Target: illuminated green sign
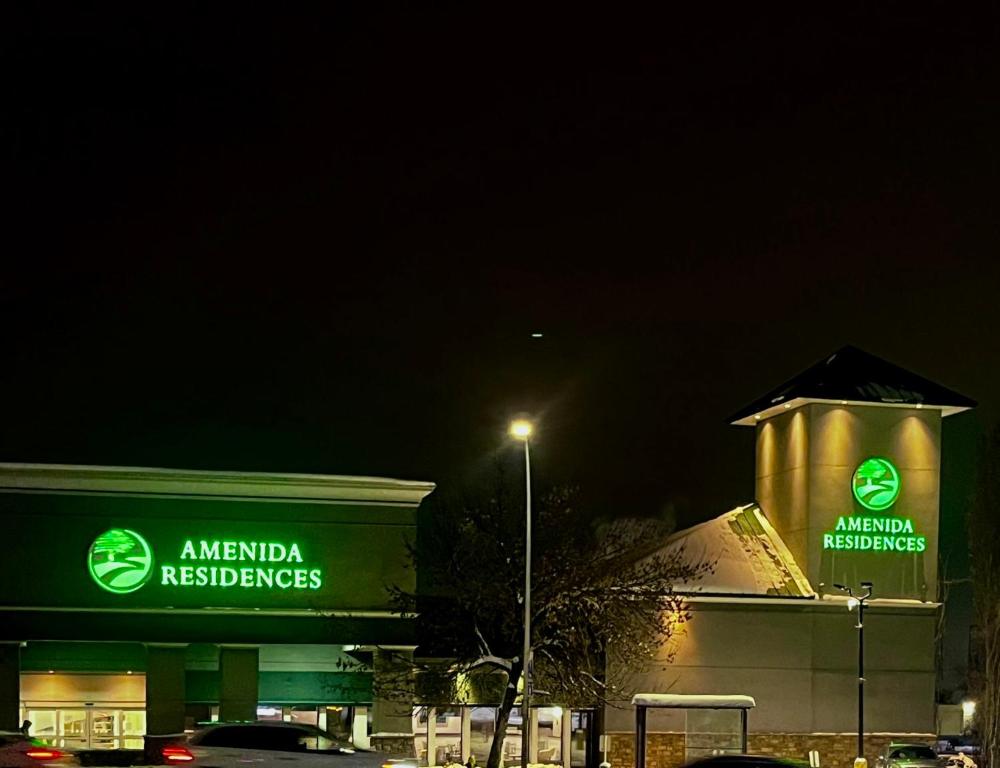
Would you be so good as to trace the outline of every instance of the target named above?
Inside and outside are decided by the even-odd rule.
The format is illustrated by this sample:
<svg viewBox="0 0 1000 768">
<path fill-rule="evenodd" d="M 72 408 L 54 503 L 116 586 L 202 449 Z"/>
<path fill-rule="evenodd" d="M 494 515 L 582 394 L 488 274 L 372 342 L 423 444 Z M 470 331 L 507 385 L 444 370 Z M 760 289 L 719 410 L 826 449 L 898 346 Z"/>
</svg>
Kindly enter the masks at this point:
<svg viewBox="0 0 1000 768">
<path fill-rule="evenodd" d="M 886 510 L 893 505 L 899 496 L 900 488 L 900 479 L 896 468 L 888 459 L 877 457 L 871 457 L 862 462 L 854 472 L 852 486 L 854 496 L 860 505 L 866 509 L 877 512 Z"/>
<path fill-rule="evenodd" d="M 926 537 L 916 532 L 912 520 L 904 517 L 877 516 L 860 514 L 840 516 L 833 530 L 823 533 L 823 550 L 842 550 L 921 553 L 927 550 Z M 862 507 L 871 512 L 883 512 L 888 509 L 897 501 L 901 486 L 899 473 L 890 460 L 879 457 L 871 457 L 864 460 L 855 470 L 852 480 L 853 496 Z"/>
<path fill-rule="evenodd" d="M 298 542 L 252 541 L 233 539 L 186 539 L 182 543 L 175 561 L 160 563 L 157 583 L 164 588 L 217 588 L 256 589 L 276 591 L 319 590 L 323 585 L 323 569 L 306 566 Z M 88 564 L 92 576 L 101 587 L 115 593 L 126 594 L 137 590 L 149 581 L 154 571 L 151 547 L 140 534 L 128 529 L 111 529 L 98 537 L 90 548 Z"/>
<path fill-rule="evenodd" d="M 144 538 L 133 530 L 115 528 L 107 531 L 96 538 L 88 551 L 88 567 L 92 577 L 101 588 L 117 594 L 126 594 L 138 590 L 149 580 L 153 573 L 153 557 L 151 548 Z"/>
<path fill-rule="evenodd" d="M 927 546 L 926 537 L 915 533 L 912 521 L 907 518 L 840 516 L 834 530 L 823 534 L 823 549 L 839 550 L 915 552 L 924 552 Z"/>
<path fill-rule="evenodd" d="M 246 589 L 315 590 L 322 588 L 322 569 L 299 566 L 304 561 L 297 543 L 232 540 L 185 540 L 179 556 L 180 563 L 161 565 L 160 582 L 161 586 L 186 587 L 234 587 Z M 215 565 L 220 562 L 249 563 L 248 565 Z"/>
</svg>

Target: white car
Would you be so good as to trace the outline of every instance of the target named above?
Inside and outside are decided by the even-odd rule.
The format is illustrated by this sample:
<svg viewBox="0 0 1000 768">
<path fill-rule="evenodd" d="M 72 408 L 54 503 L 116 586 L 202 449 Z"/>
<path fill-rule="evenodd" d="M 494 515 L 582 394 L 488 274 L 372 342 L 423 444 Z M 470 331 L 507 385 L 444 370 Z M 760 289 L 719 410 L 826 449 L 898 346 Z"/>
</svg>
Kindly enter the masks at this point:
<svg viewBox="0 0 1000 768">
<path fill-rule="evenodd" d="M 349 745 L 334 741 L 328 734 L 314 726 L 274 721 L 263 721 L 254 723 L 237 723 L 213 725 L 195 732 L 185 741 L 162 747 L 163 758 L 168 765 L 187 766 L 195 768 L 331 768 L 416 768 L 415 761 L 389 757 L 383 753 L 355 749 Z"/>
<path fill-rule="evenodd" d="M 977 768 L 976 762 L 966 754 L 961 753 L 955 754 L 939 755 L 940 759 L 944 761 L 944 768 Z"/>
<path fill-rule="evenodd" d="M 0 732 L 0 765 L 4 768 L 40 768 L 43 766 L 62 767 L 78 766 L 79 762 L 72 753 L 47 746 L 35 739 L 16 731 L 14 732 Z"/>
</svg>

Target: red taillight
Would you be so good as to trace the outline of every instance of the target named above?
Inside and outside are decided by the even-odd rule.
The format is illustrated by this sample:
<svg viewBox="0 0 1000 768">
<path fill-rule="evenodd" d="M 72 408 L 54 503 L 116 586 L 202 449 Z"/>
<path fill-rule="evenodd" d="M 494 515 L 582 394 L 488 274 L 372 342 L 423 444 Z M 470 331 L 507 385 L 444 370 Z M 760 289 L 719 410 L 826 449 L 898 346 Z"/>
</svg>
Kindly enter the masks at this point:
<svg viewBox="0 0 1000 768">
<path fill-rule="evenodd" d="M 167 746 L 162 749 L 163 757 L 168 764 L 178 764 L 191 762 L 195 759 L 193 754 L 184 746 Z"/>
<path fill-rule="evenodd" d="M 36 760 L 43 761 L 56 760 L 67 756 L 66 754 L 58 750 L 44 747 L 33 747 L 24 753 L 29 757 Z"/>
</svg>

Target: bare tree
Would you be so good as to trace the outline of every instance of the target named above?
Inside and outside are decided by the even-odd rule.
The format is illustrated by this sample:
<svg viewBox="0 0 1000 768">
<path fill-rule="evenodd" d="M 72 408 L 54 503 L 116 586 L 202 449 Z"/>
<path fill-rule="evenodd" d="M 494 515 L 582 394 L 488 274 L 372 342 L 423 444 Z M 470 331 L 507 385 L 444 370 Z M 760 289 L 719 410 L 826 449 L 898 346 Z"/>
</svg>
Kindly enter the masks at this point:
<svg viewBox="0 0 1000 768">
<path fill-rule="evenodd" d="M 1000 768 L 1000 428 L 994 428 L 985 440 L 981 451 L 975 493 L 970 509 L 968 526 L 971 572 L 979 649 L 977 656 L 979 669 L 974 670 L 979 686 L 977 693 L 977 721 L 985 764 L 989 768 Z"/>
<path fill-rule="evenodd" d="M 936 678 L 936 702 L 941 703 L 950 703 L 950 696 L 954 692 L 945 685 L 949 668 L 946 662 L 945 646 L 948 612 L 953 587 L 966 585 L 971 582 L 971 578 L 952 578 L 951 557 L 941 552 L 938 559 L 938 593 L 937 598 L 940 604 L 935 625 L 935 667 L 937 671 Z"/>
<path fill-rule="evenodd" d="M 563 488 L 539 498 L 534 526 L 537 548 L 533 560 L 532 615 L 533 679 L 550 700 L 571 706 L 596 706 L 628 697 L 628 673 L 644 665 L 670 662 L 661 652 L 678 627 L 690 618 L 682 599 L 672 585 L 696 578 L 710 567 L 687 562 L 680 551 L 665 556 L 654 551 L 663 538 L 661 524 L 610 525 L 599 537 L 590 525 L 581 524 L 573 493 Z M 430 523 L 422 529 L 419 542 L 409 553 L 418 575 L 417 592 L 393 588 L 393 600 L 402 612 L 417 616 L 423 655 L 433 657 L 437 662 L 412 662 L 415 676 L 429 679 L 415 689 L 454 703 L 459 684 L 486 670 L 503 683 L 496 695 L 496 727 L 486 768 L 499 768 L 509 717 L 519 698 L 518 683 L 522 675 L 524 548 L 523 502 L 508 495 L 501 480 L 489 498 L 461 503 L 438 503 L 427 511 Z M 382 681 L 405 694 L 414 688 Z"/>
</svg>

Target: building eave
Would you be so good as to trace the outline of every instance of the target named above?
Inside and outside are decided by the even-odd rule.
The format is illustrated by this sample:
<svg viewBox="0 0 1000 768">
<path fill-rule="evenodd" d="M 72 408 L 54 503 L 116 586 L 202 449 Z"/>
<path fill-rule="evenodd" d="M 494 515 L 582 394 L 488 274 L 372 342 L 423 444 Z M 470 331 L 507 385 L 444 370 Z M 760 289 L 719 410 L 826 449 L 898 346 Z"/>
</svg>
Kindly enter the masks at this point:
<svg viewBox="0 0 1000 768">
<path fill-rule="evenodd" d="M 755 426 L 769 419 L 799 408 L 806 405 L 815 403 L 847 407 L 864 407 L 895 408 L 913 410 L 935 410 L 940 411 L 942 417 L 948 417 L 971 409 L 971 406 L 939 405 L 924 403 L 908 403 L 884 401 L 880 402 L 849 400 L 836 400 L 806 397 L 797 397 L 786 402 L 780 401 L 769 407 L 734 420 L 729 423 L 736 426 Z"/>
<path fill-rule="evenodd" d="M 0 491 L 29 491 L 142 494 L 201 497 L 215 497 L 332 502 L 364 502 L 416 506 L 435 489 L 435 483 L 363 476 L 194 470 L 161 468 L 19 463 L 0 463 Z"/>
</svg>

